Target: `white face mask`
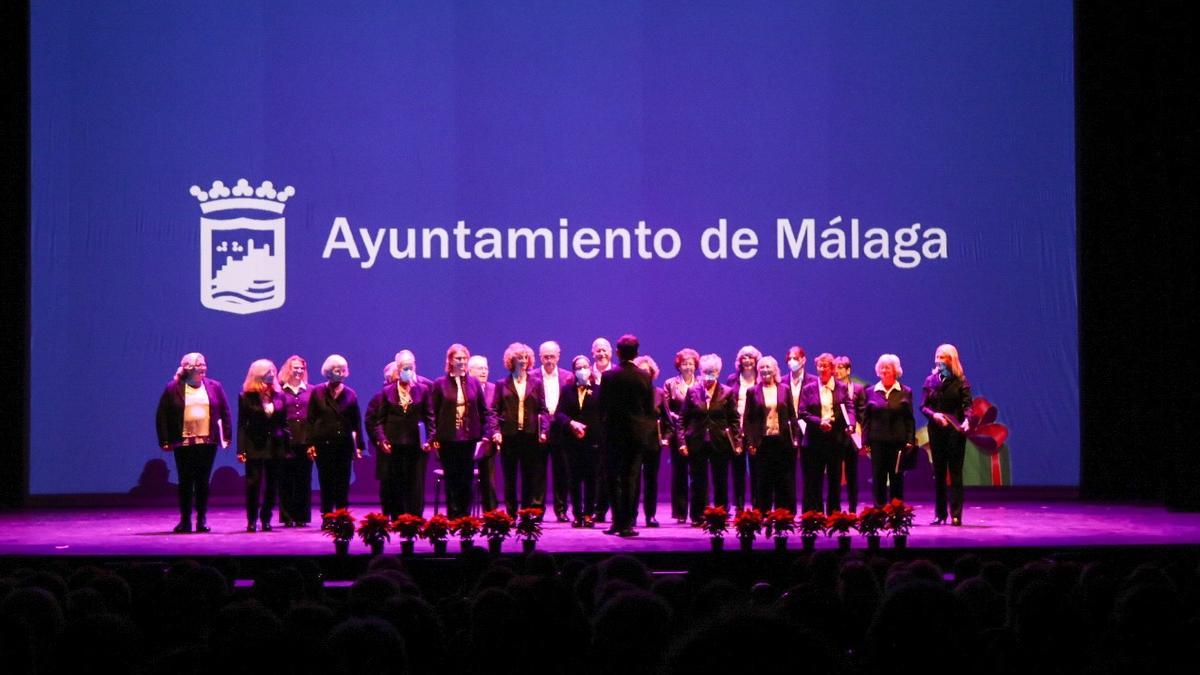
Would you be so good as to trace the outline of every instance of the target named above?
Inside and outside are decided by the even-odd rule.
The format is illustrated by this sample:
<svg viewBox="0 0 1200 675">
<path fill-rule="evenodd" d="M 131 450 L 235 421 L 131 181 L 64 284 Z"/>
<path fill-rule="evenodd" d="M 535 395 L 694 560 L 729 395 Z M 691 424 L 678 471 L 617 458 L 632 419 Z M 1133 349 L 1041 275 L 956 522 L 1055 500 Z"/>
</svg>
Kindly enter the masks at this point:
<svg viewBox="0 0 1200 675">
<path fill-rule="evenodd" d="M 586 368 L 580 368 L 575 371 L 576 377 L 579 383 L 583 384 L 587 382 L 590 376 L 590 369 Z"/>
<path fill-rule="evenodd" d="M 787 363 L 791 372 L 796 372 L 800 370 L 801 366 L 801 362 L 796 359 L 789 359 Z"/>
<path fill-rule="evenodd" d="M 409 383 L 415 381 L 415 372 L 411 369 L 402 369 L 399 374 L 399 378 L 402 382 Z"/>
<path fill-rule="evenodd" d="M 718 374 L 714 373 L 703 373 L 703 380 L 707 383 L 715 383 L 718 379 Z"/>
</svg>

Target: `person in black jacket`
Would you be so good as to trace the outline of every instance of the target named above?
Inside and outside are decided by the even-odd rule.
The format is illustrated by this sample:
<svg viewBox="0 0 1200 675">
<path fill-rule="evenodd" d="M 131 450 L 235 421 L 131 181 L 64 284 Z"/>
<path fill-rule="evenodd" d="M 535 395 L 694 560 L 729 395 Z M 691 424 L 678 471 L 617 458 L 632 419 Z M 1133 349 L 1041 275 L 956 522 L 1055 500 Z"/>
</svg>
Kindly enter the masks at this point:
<svg viewBox="0 0 1200 675">
<path fill-rule="evenodd" d="M 361 412 L 355 391 L 344 384 L 349 375 L 348 363 L 341 355 L 333 354 L 325 360 L 321 372 L 327 381 L 314 387 L 310 396 L 307 418 L 308 456 L 316 462 L 320 490 L 321 512 L 326 513 L 348 506 L 348 500 L 352 459 L 361 458 L 365 443 Z"/>
<path fill-rule="evenodd" d="M 518 508 L 518 494 L 520 508 L 545 508 L 547 465 L 546 431 L 542 427 L 545 408 L 540 380 L 530 377 L 529 370 L 534 360 L 532 349 L 523 343 L 512 343 L 505 350 L 503 360 L 508 376 L 495 382 L 495 394 L 493 409 L 496 425 L 492 438 L 493 443 L 500 448 L 501 463 L 504 476 L 504 494 L 506 507 L 510 516 L 515 516 Z"/>
<path fill-rule="evenodd" d="M 280 376 L 283 381 L 281 391 L 286 413 L 289 441 L 285 454 L 280 485 L 280 519 L 285 527 L 306 527 L 311 522 L 312 495 L 312 460 L 308 457 L 307 424 L 307 413 L 311 390 L 308 385 L 307 361 L 298 355 L 292 355 L 285 360 Z"/>
<path fill-rule="evenodd" d="M 742 417 L 742 432 L 746 452 L 756 457 L 759 480 L 754 507 L 765 513 L 771 509 L 784 508 L 794 512 L 796 507 L 796 483 L 795 474 L 798 439 L 797 419 L 786 385 L 781 382 L 779 365 L 774 357 L 767 356 L 758 361 L 759 382 L 746 393 L 745 411 Z"/>
<path fill-rule="evenodd" d="M 903 474 L 906 462 L 915 450 L 915 424 L 911 389 L 897 381 L 903 372 L 899 358 L 893 354 L 882 354 L 876 362 L 875 371 L 881 380 L 864 391 L 861 409 L 862 451 L 871 455 L 875 506 L 883 506 L 893 499 L 904 499 Z"/>
<path fill-rule="evenodd" d="M 402 350 L 395 355 L 395 381 L 384 385 L 369 409 L 366 421 L 368 432 L 379 450 L 377 458 L 377 476 L 380 481 L 381 505 L 384 513 L 392 518 L 405 513 L 419 515 L 423 512 L 422 494 L 419 485 L 426 478 L 420 470 L 422 455 L 429 450 L 427 445 L 422 446 L 420 424 L 424 423 L 427 429 L 432 427 L 432 416 L 430 387 L 417 380 L 415 369 L 415 357 L 410 350 Z"/>
<path fill-rule="evenodd" d="M 718 382 L 722 364 L 721 358 L 715 354 L 706 354 L 700 358 L 701 381 L 689 391 L 682 405 L 677 433 L 681 455 L 688 457 L 692 480 L 691 495 L 691 525 L 698 527 L 702 521 L 704 508 L 710 504 L 728 507 L 728 465 L 731 458 L 740 454 L 741 447 L 736 437 L 738 433 L 738 417 L 736 407 L 736 391 Z M 710 470 L 713 489 L 711 501 L 708 492 Z"/>
<path fill-rule="evenodd" d="M 573 379 L 572 384 L 561 392 L 559 405 L 555 414 L 556 421 L 564 431 L 562 439 L 568 463 L 568 472 L 572 509 L 572 527 L 593 527 L 597 494 L 597 468 L 600 458 L 600 440 L 602 429 L 596 386 L 590 382 L 591 365 L 587 356 L 579 355 L 572 360 Z"/>
<path fill-rule="evenodd" d="M 283 460 L 289 443 L 286 406 L 278 384 L 275 365 L 269 359 L 261 359 L 251 363 L 239 397 L 237 445 L 237 459 L 246 465 L 246 486 L 247 531 L 255 532 L 260 521 L 262 531 L 270 531 L 273 510 L 277 499 Z"/>
<path fill-rule="evenodd" d="M 195 532 L 210 532 L 206 519 L 209 482 L 218 442 L 223 449 L 229 447 L 232 431 L 230 410 L 220 382 L 206 378 L 207 368 L 205 357 L 199 353 L 190 353 L 183 356 L 173 379 L 166 387 L 160 398 L 156 413 L 156 426 L 158 442 L 162 450 L 174 452 L 178 477 L 180 521 L 174 529 L 175 533 L 193 532 L 191 517 L 194 502 L 196 517 Z"/>
<path fill-rule="evenodd" d="M 970 385 L 966 378 L 956 347 L 950 344 L 941 344 L 935 352 L 935 368 L 924 381 L 922 411 L 928 420 L 929 440 L 933 464 L 935 492 L 935 520 L 930 524 L 939 525 L 944 524 L 948 514 L 954 526 L 961 526 L 963 503 L 963 468 L 968 417 L 972 402 Z M 947 478 L 949 482 L 949 513 L 947 509 Z"/>
<path fill-rule="evenodd" d="M 452 519 L 469 514 L 474 455 L 479 439 L 493 436 L 496 426 L 494 414 L 485 401 L 483 386 L 477 379 L 466 375 L 470 353 L 466 346 L 456 343 L 449 347 L 446 354 L 446 375 L 437 379 L 432 386 L 431 402 L 434 428 L 430 433 L 432 449 L 438 452 L 443 468 L 446 488 L 447 516 Z"/>
<path fill-rule="evenodd" d="M 604 417 L 606 464 L 610 470 L 607 474 L 611 482 L 613 516 L 612 525 L 605 533 L 626 537 L 638 536 L 635 529 L 637 485 L 642 457 L 656 446 L 653 385 L 649 376 L 633 363 L 638 354 L 639 342 L 633 334 L 625 334 L 618 340 L 617 349 L 620 365 L 602 376 L 599 391 L 600 409 Z"/>
</svg>

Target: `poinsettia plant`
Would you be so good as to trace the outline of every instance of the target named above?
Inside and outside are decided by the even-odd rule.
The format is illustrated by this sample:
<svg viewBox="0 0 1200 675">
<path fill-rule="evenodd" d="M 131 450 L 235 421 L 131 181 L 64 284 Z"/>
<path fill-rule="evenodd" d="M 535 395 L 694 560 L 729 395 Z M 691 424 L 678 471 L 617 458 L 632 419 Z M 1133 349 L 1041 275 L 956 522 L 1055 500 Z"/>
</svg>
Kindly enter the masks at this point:
<svg viewBox="0 0 1200 675">
<path fill-rule="evenodd" d="M 450 523 L 446 516 L 442 514 L 434 514 L 425 523 L 421 529 L 420 536 L 425 539 L 431 541 L 445 541 L 450 531 Z"/>
<path fill-rule="evenodd" d="M 734 523 L 734 529 L 739 539 L 753 539 L 762 531 L 763 523 L 763 517 L 761 512 L 757 509 L 750 509 L 741 511 L 735 518 Z"/>
<path fill-rule="evenodd" d="M 826 532 L 827 536 L 848 536 L 856 521 L 856 517 L 852 514 L 843 512 L 839 510 L 828 515 L 826 519 Z"/>
<path fill-rule="evenodd" d="M 496 509 L 483 513 L 481 532 L 488 540 L 502 540 L 510 535 L 512 529 L 515 521 L 504 509 Z"/>
<path fill-rule="evenodd" d="M 387 515 L 380 513 L 368 513 L 359 523 L 357 533 L 360 539 L 367 545 L 379 544 L 390 540 L 390 527 L 391 523 Z"/>
<path fill-rule="evenodd" d="M 914 520 L 913 508 L 899 499 L 894 499 L 883 508 L 887 518 L 886 528 L 894 536 L 904 536 L 908 535 Z"/>
<path fill-rule="evenodd" d="M 723 537 L 728 529 L 729 514 L 725 507 L 719 506 L 709 506 L 704 509 L 701 522 L 701 530 L 713 537 Z"/>
<path fill-rule="evenodd" d="M 468 515 L 456 519 L 450 522 L 450 530 L 455 534 L 463 541 L 471 541 L 480 533 L 484 523 L 480 518 Z"/>
<path fill-rule="evenodd" d="M 784 508 L 779 508 L 767 512 L 764 516 L 764 528 L 766 537 L 786 537 L 795 531 L 796 526 L 795 519 L 795 515 L 791 510 Z"/>
<path fill-rule="evenodd" d="M 801 536 L 808 537 L 814 537 L 824 532 L 827 524 L 826 518 L 823 512 L 814 510 L 805 512 L 801 515 L 799 525 Z"/>
<path fill-rule="evenodd" d="M 391 522 L 391 531 L 402 538 L 411 541 L 419 536 L 426 521 L 423 517 L 406 513 L 398 516 Z"/>
<path fill-rule="evenodd" d="M 354 536 L 356 523 L 352 514 L 346 507 L 322 515 L 322 530 L 324 534 L 338 541 L 350 541 Z"/>
<path fill-rule="evenodd" d="M 855 527 L 864 536 L 870 537 L 875 536 L 880 536 L 881 531 L 887 526 L 887 515 L 884 509 L 871 506 L 867 506 L 860 510 Z"/>
<path fill-rule="evenodd" d="M 542 536 L 542 522 L 543 508 L 529 508 L 519 509 L 517 513 L 517 521 L 515 527 L 516 538 L 535 541 Z"/>
</svg>

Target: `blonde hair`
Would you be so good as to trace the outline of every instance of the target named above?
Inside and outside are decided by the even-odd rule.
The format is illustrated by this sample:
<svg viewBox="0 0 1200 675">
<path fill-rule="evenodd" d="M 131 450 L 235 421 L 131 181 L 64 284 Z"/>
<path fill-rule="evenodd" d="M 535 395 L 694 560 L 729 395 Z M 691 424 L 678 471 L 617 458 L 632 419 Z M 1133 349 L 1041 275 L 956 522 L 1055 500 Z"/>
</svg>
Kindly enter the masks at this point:
<svg viewBox="0 0 1200 675">
<path fill-rule="evenodd" d="M 757 366 L 760 370 L 765 365 L 769 365 L 773 368 L 774 376 L 773 384 L 779 384 L 780 380 L 780 371 L 778 361 L 772 356 L 765 356 L 758 361 Z"/>
<path fill-rule="evenodd" d="M 395 361 L 388 363 L 384 368 L 383 372 L 385 384 L 392 384 L 398 381 L 399 377 L 399 369 L 398 369 Z"/>
<path fill-rule="evenodd" d="M 515 357 L 523 354 L 526 358 L 526 370 L 530 369 L 535 360 L 531 347 L 523 343 L 515 342 L 507 347 L 503 355 L 502 361 L 505 368 L 511 372 L 513 369 Z"/>
<path fill-rule="evenodd" d="M 186 366 L 194 366 L 196 360 L 203 358 L 203 354 L 197 352 L 193 352 L 184 355 L 181 359 L 180 364 L 175 373 L 175 379 L 180 382 L 186 378 Z"/>
<path fill-rule="evenodd" d="M 763 358 L 762 354 L 758 349 L 751 345 L 744 346 L 738 351 L 736 359 L 739 370 L 741 366 L 740 362 L 743 356 L 749 356 L 753 357 L 756 367 L 758 362 Z"/>
<path fill-rule="evenodd" d="M 307 385 L 308 383 L 308 368 L 306 360 L 300 356 L 295 354 L 288 357 L 283 363 L 283 370 L 288 373 L 289 379 L 291 375 L 291 366 L 294 361 L 299 361 L 303 368 L 302 382 Z"/>
<path fill-rule="evenodd" d="M 944 353 L 950 356 L 950 368 L 953 374 L 960 379 L 964 379 L 964 370 L 957 350 L 955 346 L 947 343 L 939 345 L 935 351 L 935 361 L 938 355 Z M 932 372 L 937 372 L 936 366 Z"/>
<path fill-rule="evenodd" d="M 453 368 L 453 357 L 458 352 L 464 353 L 469 360 L 471 355 L 469 350 L 465 345 L 458 343 L 454 343 L 448 347 L 445 360 L 445 372 L 448 374 L 452 372 Z"/>
<path fill-rule="evenodd" d="M 634 364 L 640 368 L 644 365 L 648 368 L 649 374 L 651 375 L 652 381 L 657 379 L 661 371 L 653 358 L 647 355 L 642 355 L 633 360 Z"/>
<path fill-rule="evenodd" d="M 241 390 L 246 393 L 257 393 L 264 396 L 269 392 L 279 391 L 278 377 L 269 385 L 263 381 L 263 377 L 270 371 L 278 371 L 270 359 L 260 359 L 253 362 L 249 368 Z"/>
</svg>

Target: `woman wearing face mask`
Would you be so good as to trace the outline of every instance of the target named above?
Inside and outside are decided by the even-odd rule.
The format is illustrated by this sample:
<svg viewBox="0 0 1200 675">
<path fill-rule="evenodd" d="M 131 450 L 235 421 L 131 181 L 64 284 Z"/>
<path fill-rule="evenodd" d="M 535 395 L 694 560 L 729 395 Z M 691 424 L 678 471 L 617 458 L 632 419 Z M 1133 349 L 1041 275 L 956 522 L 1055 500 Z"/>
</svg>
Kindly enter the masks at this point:
<svg viewBox="0 0 1200 675">
<path fill-rule="evenodd" d="M 432 423 L 432 413 L 429 387 L 418 380 L 415 370 L 415 358 L 411 351 L 403 350 L 395 355 L 396 381 L 385 384 L 367 415 L 367 428 L 379 451 L 376 470 L 380 485 L 381 500 L 383 512 L 392 518 L 405 513 L 419 515 L 423 512 L 419 484 L 425 477 L 420 471 L 421 455 L 428 450 L 421 447 L 420 423 L 425 422 L 428 429 Z"/>
<path fill-rule="evenodd" d="M 928 420 L 929 440 L 933 464 L 935 492 L 935 520 L 930 524 L 939 525 L 944 524 L 948 514 L 954 526 L 961 526 L 963 502 L 963 468 L 968 421 L 967 414 L 971 407 L 972 395 L 956 347 L 950 344 L 942 344 L 935 350 L 935 367 L 924 383 L 922 412 Z M 947 474 L 949 478 L 949 510 L 947 510 Z"/>
<path fill-rule="evenodd" d="M 320 490 L 321 512 L 328 513 L 347 506 L 352 459 L 361 458 L 365 443 L 361 414 L 356 393 L 343 383 L 349 376 L 348 362 L 341 356 L 334 353 L 326 359 L 320 371 L 327 382 L 312 388 L 307 415 L 308 456 L 316 462 Z"/>
<path fill-rule="evenodd" d="M 600 458 L 599 435 L 601 431 L 601 419 L 596 388 L 590 381 L 591 367 L 587 356 L 579 355 L 572 360 L 573 384 L 562 391 L 555 417 L 557 423 L 566 430 L 563 439 L 565 455 L 568 463 L 569 490 L 572 506 L 572 527 L 594 527 L 597 481 L 597 469 Z"/>
<path fill-rule="evenodd" d="M 493 406 L 497 426 L 491 440 L 500 448 L 502 469 L 504 474 L 504 491 L 506 507 L 510 515 L 515 515 L 518 508 L 543 508 L 547 473 L 546 460 L 545 431 L 542 427 L 541 416 L 546 411 L 541 387 L 538 381 L 529 377 L 529 369 L 534 361 L 532 348 L 522 343 L 511 343 L 504 353 L 503 362 L 510 375 L 496 382 Z M 518 475 L 521 489 L 518 494 Z"/>
<path fill-rule="evenodd" d="M 308 525 L 311 519 L 311 503 L 312 461 L 307 454 L 307 411 L 311 391 L 308 386 L 307 362 L 296 354 L 285 360 L 280 376 L 283 381 L 281 389 L 289 435 L 289 444 L 285 454 L 280 485 L 280 519 L 285 527 L 302 527 Z"/>
<path fill-rule="evenodd" d="M 730 375 L 725 382 L 736 392 L 736 407 L 738 415 L 738 427 L 741 428 L 748 394 L 758 383 L 758 363 L 762 356 L 761 352 L 752 345 L 746 345 L 739 350 L 736 361 L 738 370 Z M 735 454 L 731 461 L 734 506 L 739 514 L 745 508 L 746 500 L 746 483 L 748 478 L 750 485 L 750 504 L 756 503 L 756 495 L 758 475 L 756 470 L 757 458 L 749 453 Z"/>
<path fill-rule="evenodd" d="M 247 373 L 239 399 L 237 446 L 237 457 L 246 467 L 245 485 L 246 489 L 247 532 L 257 531 L 259 521 L 263 531 L 271 531 L 272 512 L 278 497 L 278 489 L 283 460 L 288 447 L 288 432 L 286 406 L 278 383 L 275 365 L 270 360 L 261 359 L 252 363 Z"/>
<path fill-rule="evenodd" d="M 682 405 L 677 433 L 681 453 L 689 457 L 692 474 L 691 522 L 693 526 L 700 526 L 704 509 L 709 504 L 728 507 L 727 467 L 737 448 L 738 418 L 736 407 L 736 392 L 730 387 L 720 384 L 719 379 L 722 361 L 715 353 L 700 357 L 701 382 L 689 391 Z M 707 497 L 710 471 L 713 488 L 712 501 Z"/>
<path fill-rule="evenodd" d="M 206 522 L 208 487 L 217 445 L 229 447 L 232 432 L 230 412 L 224 392 L 219 382 L 206 378 L 207 367 L 205 357 L 199 353 L 190 353 L 183 356 L 173 379 L 166 387 L 159 401 L 156 414 L 156 426 L 158 441 L 161 448 L 174 454 L 178 479 L 180 521 L 174 529 L 175 534 L 193 532 L 192 517 L 193 502 L 196 514 L 195 532 L 210 532 Z"/>
<path fill-rule="evenodd" d="M 684 400 L 689 390 L 697 384 L 696 374 L 700 357 L 696 349 L 684 348 L 675 354 L 675 366 L 679 375 L 666 380 L 663 387 L 667 405 L 673 424 L 677 425 Z M 671 488 L 672 517 L 680 524 L 687 522 L 689 502 L 689 458 L 680 452 L 680 443 L 677 433 L 670 436 Z"/>
<path fill-rule="evenodd" d="M 862 408 L 862 450 L 871 455 L 875 506 L 883 506 L 893 499 L 904 499 L 901 452 L 911 452 L 915 446 L 915 427 L 911 389 L 897 381 L 903 372 L 898 356 L 891 354 L 882 354 L 874 367 L 880 382 L 865 390 Z"/>
</svg>

